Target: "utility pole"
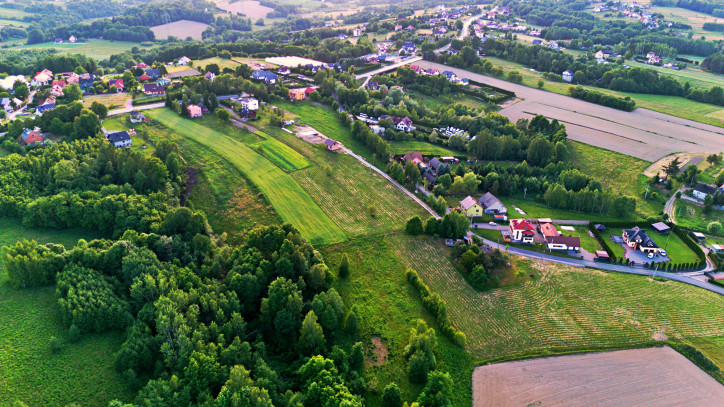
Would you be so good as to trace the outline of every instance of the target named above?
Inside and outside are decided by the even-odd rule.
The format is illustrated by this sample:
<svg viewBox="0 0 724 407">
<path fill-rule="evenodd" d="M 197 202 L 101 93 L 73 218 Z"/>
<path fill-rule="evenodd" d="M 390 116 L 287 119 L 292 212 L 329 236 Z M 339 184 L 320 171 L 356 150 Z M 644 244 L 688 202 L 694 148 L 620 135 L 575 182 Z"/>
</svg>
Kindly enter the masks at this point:
<svg viewBox="0 0 724 407">
<path fill-rule="evenodd" d="M 526 186 L 524 189 L 524 200 L 526 198 L 527 188 Z"/>
</svg>

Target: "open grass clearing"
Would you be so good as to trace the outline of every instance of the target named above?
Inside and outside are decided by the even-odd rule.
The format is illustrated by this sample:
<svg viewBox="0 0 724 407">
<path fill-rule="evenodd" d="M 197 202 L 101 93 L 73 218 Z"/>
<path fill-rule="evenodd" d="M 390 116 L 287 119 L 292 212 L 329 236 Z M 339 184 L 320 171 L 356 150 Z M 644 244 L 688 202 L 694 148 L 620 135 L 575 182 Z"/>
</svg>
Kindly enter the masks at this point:
<svg viewBox="0 0 724 407">
<path fill-rule="evenodd" d="M 23 45 L 18 48 L 8 48 L 9 50 L 26 49 L 53 49 L 60 53 L 82 54 L 94 59 L 100 60 L 107 59 L 112 55 L 119 54 L 131 50 L 132 47 L 145 48 L 142 44 L 131 42 L 114 41 L 98 39 L 89 39 L 84 42 L 74 43 L 65 42 L 61 44 L 55 44 L 51 42 L 29 45 Z"/>
<path fill-rule="evenodd" d="M 149 27 L 154 34 L 156 40 L 162 40 L 167 39 L 170 35 L 182 39 L 190 37 L 195 40 L 200 40 L 202 37 L 202 32 L 210 26 L 204 23 L 187 20 L 180 20 L 171 23 Z"/>
<path fill-rule="evenodd" d="M 572 267 L 518 258 L 513 259 L 517 268 L 534 277 L 522 283 L 479 293 L 468 285 L 446 256 L 445 248 L 438 242 L 430 238 L 410 238 L 406 236 L 395 238 L 392 246 L 405 264 L 417 270 L 433 292 L 437 293 L 448 303 L 448 313 L 454 325 L 465 333 L 468 339 L 467 349 L 479 360 L 503 359 L 515 356 L 548 354 L 556 352 L 634 347 L 651 343 L 653 334 L 666 322 L 665 334 L 671 339 L 677 339 L 721 335 L 724 330 L 721 320 L 724 316 L 724 298 L 714 293 L 692 286 L 671 281 L 656 282 L 644 277 Z M 638 308 L 638 325 L 631 324 Z"/>
<path fill-rule="evenodd" d="M 11 406 L 17 399 L 29 406 L 64 406 L 72 403 L 92 407 L 105 407 L 113 399 L 130 401 L 134 395 L 124 379 L 114 370 L 114 356 L 125 338 L 122 332 L 83 335 L 78 343 L 68 343 L 68 330 L 62 322 L 55 293 L 55 287 L 50 286 L 19 290 L 10 287 L 0 258 L 0 362 L 0 406 Z M 102 237 L 91 232 L 67 230 L 30 229 L 22 226 L 20 220 L 0 218 L 0 247 L 14 244 L 20 239 L 32 239 L 42 243 L 59 243 L 69 248 L 75 245 L 80 238 L 92 239 Z M 62 343 L 62 350 L 57 353 L 51 353 L 49 343 L 51 337 L 55 337 Z"/>
<path fill-rule="evenodd" d="M 188 200 L 193 207 L 204 211 L 210 224 L 216 233 L 227 233 L 227 241 L 233 244 L 241 244 L 241 239 L 247 231 L 257 226 L 278 224 L 280 221 L 274 209 L 254 185 L 246 179 L 238 168 L 210 148 L 182 136 L 158 122 L 152 122 L 131 125 L 153 144 L 162 139 L 169 139 L 177 143 L 187 166 L 194 169 L 196 175 L 190 176 L 193 185 Z M 134 138 L 134 147 L 137 143 L 140 138 Z M 202 122 L 213 119 L 207 116 Z"/>
<path fill-rule="evenodd" d="M 720 369 L 724 370 L 724 336 L 714 337 L 694 338 L 684 341 L 695 347 L 716 364 L 718 365 Z"/>
<path fill-rule="evenodd" d="M 272 137 L 258 130 L 255 134 L 265 140 L 252 145 L 257 151 L 279 167 L 288 172 L 296 171 L 307 167 L 311 164 L 300 154 L 283 143 Z"/>
<path fill-rule="evenodd" d="M 407 140 L 395 141 L 393 140 L 389 142 L 394 154 L 401 155 L 410 152 L 419 152 L 424 155 L 437 156 L 465 156 L 468 154 L 446 148 L 440 145 L 418 140 Z"/>
<path fill-rule="evenodd" d="M 117 108 L 123 108 L 127 99 L 129 98 L 129 93 L 108 93 L 110 94 L 94 95 L 88 95 L 83 98 L 83 107 L 90 107 L 92 103 L 96 101 L 105 105 L 111 110 Z"/>
<path fill-rule="evenodd" d="M 27 27 L 31 24 L 29 23 L 24 21 L 20 21 L 12 19 L 2 18 L 0 16 L 0 27 L 10 26 L 19 27 Z"/>
<path fill-rule="evenodd" d="M 271 162 L 242 143 L 218 133 L 211 129 L 184 118 L 167 109 L 148 111 L 147 115 L 169 127 L 184 137 L 205 145 L 237 167 L 264 195 L 284 221 L 292 223 L 312 244 L 320 244 L 338 242 L 347 238 L 340 228 L 322 211 L 305 191 L 287 174 Z"/>
<path fill-rule="evenodd" d="M 124 124 L 122 124 L 120 120 L 114 117 L 113 117 L 105 119 L 102 123 L 102 125 L 106 130 L 111 131 L 119 131 L 117 132 L 129 130 L 128 129 Z"/>
<path fill-rule="evenodd" d="M 683 227 L 688 228 L 707 233 L 707 227 L 710 222 L 717 221 L 724 224 L 724 211 L 718 210 L 713 210 L 707 214 L 703 213 L 703 208 L 692 203 L 680 199 L 676 201 L 674 211 L 674 216 L 676 223 Z"/>
<path fill-rule="evenodd" d="M 551 208 L 545 204 L 531 199 L 529 194 L 529 199 L 524 199 L 521 197 L 508 197 L 502 196 L 498 198 L 507 206 L 508 210 L 507 214 L 509 218 L 545 218 L 571 220 L 593 220 L 597 221 L 612 220 L 619 220 L 621 218 L 609 215 L 601 215 L 597 213 L 578 212 L 566 210 Z M 522 215 L 511 207 L 514 205 L 523 210 L 526 215 Z"/>
<path fill-rule="evenodd" d="M 262 6 L 259 1 L 249 1 L 245 0 L 232 2 L 228 0 L 223 0 L 221 1 L 216 1 L 216 6 L 223 10 L 235 15 L 240 13 L 248 17 L 256 19 L 261 18 L 265 18 L 268 13 L 275 10 L 273 8 Z"/>
</svg>

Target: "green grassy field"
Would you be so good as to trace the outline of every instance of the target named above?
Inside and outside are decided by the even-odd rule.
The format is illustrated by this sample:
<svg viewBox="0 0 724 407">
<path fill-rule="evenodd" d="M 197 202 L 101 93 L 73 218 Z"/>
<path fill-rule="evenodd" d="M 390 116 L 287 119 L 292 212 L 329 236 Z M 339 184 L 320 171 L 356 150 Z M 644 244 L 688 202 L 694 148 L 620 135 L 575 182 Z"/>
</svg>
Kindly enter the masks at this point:
<svg viewBox="0 0 724 407">
<path fill-rule="evenodd" d="M 704 208 L 682 200 L 677 200 L 674 212 L 674 216 L 676 223 L 683 227 L 684 227 L 707 233 L 707 227 L 710 222 L 714 221 L 718 221 L 724 224 L 724 211 L 714 210 L 707 214 L 702 213 Z"/>
<path fill-rule="evenodd" d="M 424 155 L 447 156 L 467 156 L 467 153 L 451 150 L 442 146 L 423 141 L 415 140 L 405 140 L 401 141 L 390 141 L 390 146 L 392 147 L 393 153 L 398 155 L 410 152 L 419 152 Z"/>
<path fill-rule="evenodd" d="M 125 131 L 129 129 L 116 118 L 114 117 L 113 117 L 105 119 L 102 123 L 102 125 L 106 130 L 113 131 Z"/>
<path fill-rule="evenodd" d="M 340 241 L 346 238 L 341 229 L 322 211 L 305 191 L 287 174 L 268 160 L 255 152 L 247 146 L 233 139 L 222 135 L 206 127 L 187 120 L 167 109 L 148 111 L 147 116 L 157 120 L 186 138 L 193 140 L 207 146 L 237 167 L 264 195 L 284 221 L 292 223 L 313 244 L 331 243 Z"/>
<path fill-rule="evenodd" d="M 83 97 L 83 103 L 84 107 L 90 107 L 92 103 L 96 101 L 105 105 L 111 110 L 112 109 L 124 107 L 126 101 L 129 97 L 129 93 L 109 93 L 111 94 L 95 95 L 91 95 Z"/>
<path fill-rule="evenodd" d="M 672 262 L 677 264 L 680 263 L 697 262 L 698 258 L 695 254 L 676 234 L 672 233 L 662 235 L 657 233 L 647 225 L 644 228 L 643 224 L 639 227 L 643 227 L 647 233 L 661 249 L 665 249 Z M 623 255 L 623 247 L 610 241 L 608 235 L 622 235 L 622 228 L 610 228 L 602 234 L 607 241 L 618 255 Z"/>
<path fill-rule="evenodd" d="M 188 166 L 196 171 L 195 179 L 190 179 L 193 184 L 188 200 L 192 207 L 204 210 L 208 220 L 215 232 L 227 234 L 227 240 L 233 244 L 239 244 L 247 231 L 256 226 L 280 224 L 277 214 L 258 189 L 244 177 L 242 172 L 230 162 L 208 147 L 180 135 L 157 122 L 131 125 L 153 143 L 163 139 L 170 139 L 179 144 L 180 151 Z M 211 118 L 203 118 L 202 123 Z"/>
<path fill-rule="evenodd" d="M 0 18 L 0 27 L 8 26 L 23 27 L 27 27 L 31 24 L 30 23 L 22 21 L 14 20 L 12 19 Z"/>
<path fill-rule="evenodd" d="M 114 368 L 114 354 L 123 342 L 124 333 L 90 334 L 84 335 L 78 343 L 68 343 L 67 329 L 62 323 L 53 286 L 19 290 L 12 289 L 7 282 L 7 276 L 0 260 L 0 352 L 0 406 L 11 406 L 18 399 L 30 407 L 53 406 L 64 406 L 74 402 L 78 405 L 104 407 L 113 399 L 130 401 L 134 394 Z M 101 237 L 92 233 L 71 230 L 61 231 L 24 228 L 17 220 L 0 218 L 0 246 L 13 244 L 20 239 L 32 239 L 42 243 L 59 243 L 71 248 L 81 238 L 91 239 Z M 53 336 L 60 340 L 63 349 L 57 353 L 50 352 L 49 341 Z"/>
<path fill-rule="evenodd" d="M 12 49 L 54 49 L 59 53 L 83 54 L 91 58 L 100 60 L 107 59 L 112 55 L 122 53 L 129 50 L 134 47 L 144 48 L 140 43 L 125 42 L 95 39 L 90 39 L 83 43 L 65 43 L 60 44 L 48 43 L 44 43 L 29 45 L 24 45 L 19 48 L 9 48 Z"/>
<path fill-rule="evenodd" d="M 520 197 L 500 197 L 500 200 L 507 206 L 509 218 L 546 218 L 572 220 L 594 220 L 598 221 L 611 220 L 620 220 L 620 218 L 609 215 L 600 215 L 596 213 L 577 212 L 552 208 L 549 208 L 545 203 L 541 203 L 530 199 L 524 199 Z M 520 214 L 512 208 L 513 204 L 524 211 L 525 215 Z"/>
<path fill-rule="evenodd" d="M 303 156 L 279 141 L 260 131 L 254 133 L 265 140 L 251 145 L 252 147 L 279 167 L 288 172 L 296 171 L 307 167 L 311 164 Z"/>
</svg>

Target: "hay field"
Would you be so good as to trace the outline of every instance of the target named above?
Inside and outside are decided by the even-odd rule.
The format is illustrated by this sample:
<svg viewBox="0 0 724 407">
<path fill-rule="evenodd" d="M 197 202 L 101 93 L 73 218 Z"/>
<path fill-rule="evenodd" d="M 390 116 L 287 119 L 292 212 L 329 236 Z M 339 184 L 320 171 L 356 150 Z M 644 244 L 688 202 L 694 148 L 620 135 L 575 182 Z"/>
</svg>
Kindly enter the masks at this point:
<svg viewBox="0 0 724 407">
<path fill-rule="evenodd" d="M 265 18 L 268 13 L 275 10 L 274 9 L 261 5 L 259 1 L 251 1 L 247 0 L 237 1 L 232 3 L 228 0 L 216 1 L 217 7 L 223 10 L 234 14 L 241 13 L 248 17 L 256 19 L 259 18 Z"/>
<path fill-rule="evenodd" d="M 388 239 L 402 261 L 417 271 L 432 291 L 439 294 L 448 304 L 448 312 L 454 325 L 465 333 L 468 340 L 467 348 L 478 360 L 525 355 L 534 355 L 554 351 L 605 349 L 638 346 L 651 342 L 654 335 L 666 321 L 665 334 L 670 340 L 720 335 L 724 334 L 724 297 L 696 287 L 670 281 L 656 282 L 644 277 L 577 268 L 523 259 L 515 261 L 516 268 L 528 276 L 524 283 L 483 292 L 479 292 L 470 287 L 448 257 L 447 251 L 440 242 L 429 238 L 411 238 L 407 236 L 393 236 Z M 637 325 L 632 324 L 638 310 Z"/>
<path fill-rule="evenodd" d="M 526 406 L 571 405 L 602 406 L 645 406 L 718 405 L 724 397 L 724 386 L 670 347 L 663 347 L 609 352 L 569 355 L 516 361 L 477 367 L 473 374 L 473 407 L 510 405 Z"/>
<path fill-rule="evenodd" d="M 65 42 L 61 44 L 55 44 L 52 42 L 29 45 L 23 45 L 17 48 L 10 48 L 7 50 L 30 49 L 53 49 L 60 53 L 82 54 L 94 59 L 100 60 L 107 59 L 112 55 L 122 53 L 129 50 L 134 47 L 144 48 L 144 46 L 138 43 L 130 42 L 114 41 L 98 39 L 90 39 L 81 43 L 73 43 Z"/>
<path fill-rule="evenodd" d="M 210 25 L 203 23 L 186 20 L 180 20 L 171 23 L 150 27 L 154 34 L 156 40 L 166 39 L 170 36 L 174 36 L 181 39 L 186 39 L 188 36 L 195 40 L 200 40 L 202 37 L 202 32 Z"/>
</svg>

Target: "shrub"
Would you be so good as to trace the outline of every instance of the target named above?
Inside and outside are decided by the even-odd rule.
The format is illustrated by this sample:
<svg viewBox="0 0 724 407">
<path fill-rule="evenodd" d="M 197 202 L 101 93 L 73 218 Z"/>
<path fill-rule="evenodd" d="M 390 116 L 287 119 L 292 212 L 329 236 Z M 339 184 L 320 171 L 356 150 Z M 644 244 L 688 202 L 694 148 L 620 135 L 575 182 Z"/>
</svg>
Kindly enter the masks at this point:
<svg viewBox="0 0 724 407">
<path fill-rule="evenodd" d="M 411 235 L 418 235 L 423 233 L 423 226 L 422 221 L 419 216 L 414 216 L 408 220 L 406 224 L 406 232 Z"/>
</svg>

